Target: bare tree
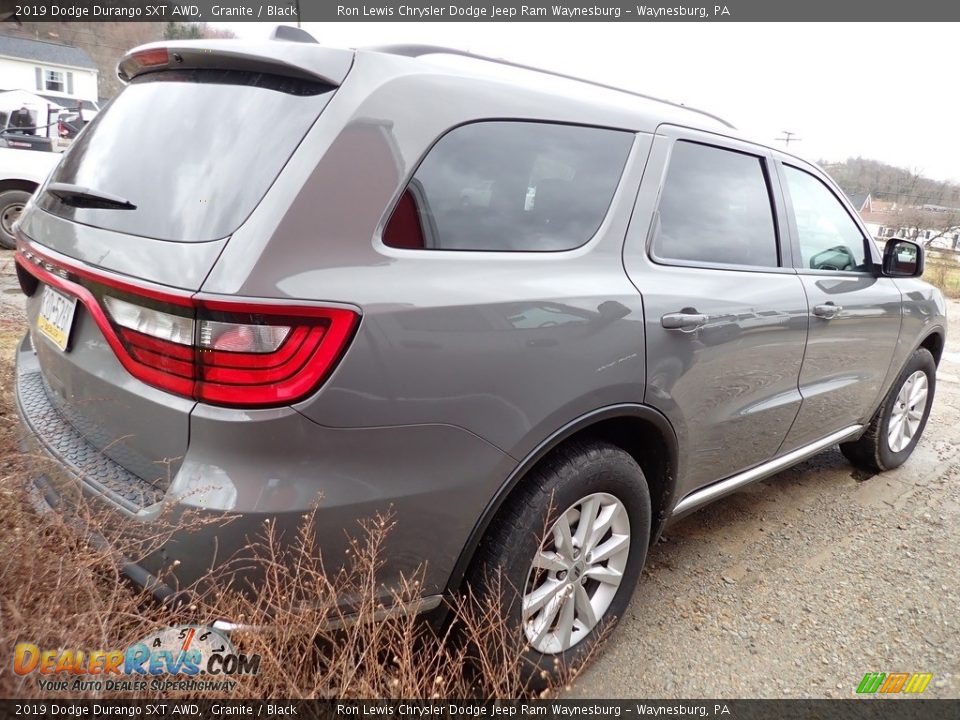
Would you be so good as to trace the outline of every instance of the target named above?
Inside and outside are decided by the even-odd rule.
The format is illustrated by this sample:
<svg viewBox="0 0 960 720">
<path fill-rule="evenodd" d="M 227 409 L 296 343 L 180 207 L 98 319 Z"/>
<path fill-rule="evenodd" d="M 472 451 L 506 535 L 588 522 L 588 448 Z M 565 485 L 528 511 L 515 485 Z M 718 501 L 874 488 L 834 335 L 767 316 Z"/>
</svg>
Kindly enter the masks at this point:
<svg viewBox="0 0 960 720">
<path fill-rule="evenodd" d="M 960 209 L 951 208 L 905 207 L 891 219 L 890 225 L 896 224 L 906 231 L 907 237 L 917 240 L 921 245 L 928 246 L 935 240 L 944 239 L 948 240 L 952 249 L 960 249 Z"/>
</svg>

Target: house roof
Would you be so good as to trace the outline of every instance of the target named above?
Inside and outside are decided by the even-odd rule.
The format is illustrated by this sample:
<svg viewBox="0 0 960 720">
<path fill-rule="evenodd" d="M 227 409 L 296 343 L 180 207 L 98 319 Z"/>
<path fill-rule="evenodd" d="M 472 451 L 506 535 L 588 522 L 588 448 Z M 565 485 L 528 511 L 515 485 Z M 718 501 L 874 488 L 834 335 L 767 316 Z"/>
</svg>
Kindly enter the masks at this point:
<svg viewBox="0 0 960 720">
<path fill-rule="evenodd" d="M 851 203 L 858 212 L 862 212 L 867 204 L 867 200 L 871 197 L 869 193 L 848 193 L 848 197 Z"/>
<path fill-rule="evenodd" d="M 0 56 L 7 56 L 52 65 L 65 66 L 95 70 L 97 66 L 86 52 L 79 48 L 61 44 L 8 36 L 0 36 Z"/>
</svg>

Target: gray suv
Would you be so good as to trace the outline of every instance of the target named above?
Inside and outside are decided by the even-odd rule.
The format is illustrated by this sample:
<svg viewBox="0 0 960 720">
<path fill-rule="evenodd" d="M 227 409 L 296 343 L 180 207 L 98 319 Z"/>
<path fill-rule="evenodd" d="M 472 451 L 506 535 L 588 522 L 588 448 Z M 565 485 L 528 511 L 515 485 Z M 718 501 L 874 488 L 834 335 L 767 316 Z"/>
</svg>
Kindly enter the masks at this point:
<svg viewBox="0 0 960 720">
<path fill-rule="evenodd" d="M 326 558 L 339 559 L 358 521 L 392 508 L 396 524 L 388 542 L 382 599 L 404 576 L 425 565 L 421 612 L 470 584 L 483 597 L 500 574 L 504 608 L 526 646 L 533 673 L 578 659 L 624 613 L 650 547 L 667 523 L 741 487 L 838 444 L 850 461 L 873 472 L 893 468 L 909 458 L 928 420 L 945 333 L 944 300 L 922 280 L 923 253 L 915 243 L 892 239 L 881 253 L 845 197 L 821 170 L 791 155 L 744 139 L 724 120 L 686 107 L 520 66 L 436 48 L 400 46 L 351 51 L 292 41 L 262 41 L 174 41 L 131 50 L 118 67 L 128 86 L 75 142 L 18 222 L 17 266 L 31 324 L 17 357 L 19 409 L 29 438 L 57 461 L 35 483 L 48 504 L 77 487 L 126 522 L 146 529 L 169 504 L 234 521 L 178 536 L 124 572 L 162 597 L 188 587 L 218 559 L 240 556 L 267 521 L 289 533 L 318 501 L 315 535 Z"/>
</svg>

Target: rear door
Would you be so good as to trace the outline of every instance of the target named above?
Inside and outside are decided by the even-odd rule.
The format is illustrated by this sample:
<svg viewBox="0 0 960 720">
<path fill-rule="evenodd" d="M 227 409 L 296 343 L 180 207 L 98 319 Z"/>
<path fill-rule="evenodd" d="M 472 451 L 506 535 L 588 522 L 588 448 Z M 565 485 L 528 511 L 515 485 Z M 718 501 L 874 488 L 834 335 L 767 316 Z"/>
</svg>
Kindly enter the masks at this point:
<svg viewBox="0 0 960 720">
<path fill-rule="evenodd" d="M 646 402 L 662 411 L 673 424 L 682 448 L 677 497 L 774 457 L 801 406 L 797 384 L 807 333 L 807 303 L 782 226 L 785 214 L 768 150 L 719 136 L 661 126 L 644 176 L 625 250 L 626 271 L 643 296 L 647 355 Z"/>
<path fill-rule="evenodd" d="M 786 452 L 844 428 L 867 421 L 880 400 L 899 334 L 901 319 L 901 294 L 892 280 L 879 275 L 880 253 L 849 205 L 841 199 L 842 194 L 818 169 L 784 155 L 776 164 L 784 191 L 795 265 L 807 298 L 809 313 L 809 336 L 800 376 L 801 409 L 782 449 Z"/>
</svg>

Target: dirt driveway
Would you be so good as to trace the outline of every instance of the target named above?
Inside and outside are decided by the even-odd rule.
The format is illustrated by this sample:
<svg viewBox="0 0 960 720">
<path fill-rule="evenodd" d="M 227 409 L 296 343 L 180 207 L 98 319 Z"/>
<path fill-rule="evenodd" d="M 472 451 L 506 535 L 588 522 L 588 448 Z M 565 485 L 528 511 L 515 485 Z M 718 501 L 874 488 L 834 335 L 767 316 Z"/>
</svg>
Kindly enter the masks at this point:
<svg viewBox="0 0 960 720">
<path fill-rule="evenodd" d="M 950 301 L 950 339 L 939 371 L 936 403 L 924 438 L 910 461 L 898 470 L 872 477 L 854 470 L 835 449 L 705 508 L 667 530 L 664 541 L 652 550 L 642 582 L 625 618 L 596 662 L 583 673 L 569 694 L 575 697 L 850 697 L 866 671 L 932 672 L 934 676 L 926 696 L 960 697 L 960 343 L 960 301 Z M 11 253 L 0 250 L 0 329 L 6 362 L 22 327 L 22 298 L 16 285 Z"/>
</svg>

